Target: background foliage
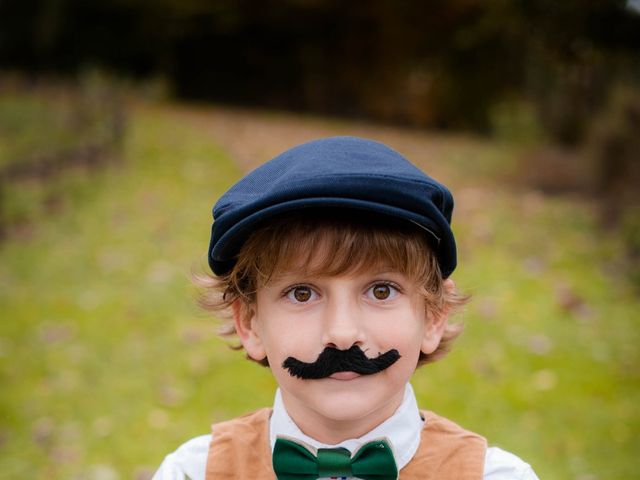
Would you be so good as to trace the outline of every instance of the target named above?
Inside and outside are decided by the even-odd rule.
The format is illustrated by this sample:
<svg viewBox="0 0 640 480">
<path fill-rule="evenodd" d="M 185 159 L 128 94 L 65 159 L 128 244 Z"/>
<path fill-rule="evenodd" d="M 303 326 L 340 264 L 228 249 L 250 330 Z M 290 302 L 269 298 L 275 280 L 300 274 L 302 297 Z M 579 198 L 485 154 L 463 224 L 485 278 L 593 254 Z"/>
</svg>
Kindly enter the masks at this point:
<svg viewBox="0 0 640 480">
<path fill-rule="evenodd" d="M 211 205 L 244 172 L 294 144 L 326 135 L 351 134 L 378 139 L 393 146 L 452 189 L 457 200 L 454 224 L 461 254 L 455 280 L 475 298 L 463 315 L 467 331 L 447 360 L 418 370 L 413 382 L 421 404 L 452 418 L 529 461 L 542 479 L 636 479 L 640 429 L 639 316 L 640 262 L 640 6 L 637 0 L 569 2 L 488 0 L 340 2 L 336 0 L 94 0 L 0 1 L 0 413 L 0 478 L 148 479 L 163 457 L 191 436 L 208 432 L 208 424 L 271 403 L 275 385 L 268 371 L 245 360 L 214 335 L 217 322 L 196 308 L 189 273 L 205 269 Z"/>
<path fill-rule="evenodd" d="M 347 2 L 336 0 L 154 0 L 35 0 L 31 2 L 7 0 L 0 7 L 0 65 L 35 72 L 74 72 L 88 63 L 139 76 L 164 75 L 177 96 L 372 118 L 429 127 L 491 129 L 489 110 L 498 102 L 522 100 L 532 103 L 539 121 L 557 138 L 566 142 L 579 142 L 587 121 L 605 102 L 612 84 L 640 81 L 640 17 L 632 2 L 621 0 L 580 1 L 430 0 Z"/>
<path fill-rule="evenodd" d="M 507 185 L 504 180 L 519 170 L 519 147 L 460 135 L 438 135 L 388 127 L 263 112 L 135 102 L 130 113 L 129 131 L 118 163 L 108 163 L 100 170 L 70 170 L 41 184 L 60 186 L 59 206 L 55 212 L 37 202 L 32 205 L 30 220 L 10 229 L 0 251 L 0 383 L 0 478 L 67 478 L 86 479 L 149 478 L 161 459 L 189 437 L 207 433 L 209 423 L 271 403 L 275 385 L 268 371 L 227 348 L 215 335 L 216 322 L 196 308 L 189 272 L 204 270 L 211 204 L 245 170 L 291 144 L 320 135 L 352 133 L 388 142 L 452 187 L 457 199 L 455 230 L 460 240 L 460 267 L 455 276 L 461 287 L 476 297 L 462 317 L 468 329 L 448 359 L 417 371 L 414 382 L 421 404 L 454 419 L 531 462 L 542 479 L 635 479 L 640 417 L 637 406 L 640 401 L 638 299 L 625 274 L 621 236 L 601 230 L 594 205 L 579 198 L 548 196 L 535 189 Z"/>
</svg>

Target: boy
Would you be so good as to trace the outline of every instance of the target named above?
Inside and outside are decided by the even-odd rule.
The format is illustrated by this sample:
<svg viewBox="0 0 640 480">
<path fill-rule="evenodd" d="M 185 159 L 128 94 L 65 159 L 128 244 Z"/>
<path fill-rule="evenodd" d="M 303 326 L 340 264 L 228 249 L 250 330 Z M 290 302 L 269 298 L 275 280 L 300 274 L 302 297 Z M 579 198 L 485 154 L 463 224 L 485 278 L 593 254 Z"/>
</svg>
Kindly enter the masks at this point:
<svg viewBox="0 0 640 480">
<path fill-rule="evenodd" d="M 214 219 L 208 257 L 214 276 L 207 281 L 204 305 L 213 311 L 231 310 L 232 318 L 223 333 L 237 334 L 249 358 L 271 368 L 279 386 L 273 407 L 212 426 L 212 434 L 194 438 L 166 457 L 154 479 L 312 479 L 323 478 L 472 480 L 537 479 L 530 467 L 515 456 L 496 448 L 487 448 L 485 439 L 431 412 L 419 410 L 409 380 L 416 367 L 443 357 L 462 328 L 447 321 L 450 314 L 467 300 L 458 294 L 450 276 L 456 265 L 455 241 L 450 227 L 453 199 L 448 189 L 421 172 L 398 153 L 378 142 L 350 137 L 334 137 L 310 142 L 288 150 L 243 178 L 219 199 L 213 210 Z"/>
</svg>

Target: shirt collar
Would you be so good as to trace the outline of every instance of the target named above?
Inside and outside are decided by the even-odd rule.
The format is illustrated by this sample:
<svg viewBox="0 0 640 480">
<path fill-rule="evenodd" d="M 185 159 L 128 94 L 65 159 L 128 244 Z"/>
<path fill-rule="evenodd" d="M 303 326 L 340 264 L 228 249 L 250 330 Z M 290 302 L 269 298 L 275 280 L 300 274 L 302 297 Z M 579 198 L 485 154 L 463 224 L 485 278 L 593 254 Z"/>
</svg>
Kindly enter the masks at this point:
<svg viewBox="0 0 640 480">
<path fill-rule="evenodd" d="M 342 447 L 348 449 L 352 454 L 365 443 L 376 439 L 385 438 L 390 442 L 394 451 L 397 466 L 400 471 L 413 457 L 419 445 L 423 421 L 419 412 L 415 396 L 411 385 L 407 383 L 403 400 L 401 404 L 392 416 L 369 432 L 357 439 L 349 439 L 335 445 L 329 445 L 319 442 L 303 433 L 289 416 L 283 402 L 280 389 L 276 391 L 269 432 L 271 449 L 273 450 L 277 436 L 292 437 L 315 448 L 331 448 Z"/>
</svg>

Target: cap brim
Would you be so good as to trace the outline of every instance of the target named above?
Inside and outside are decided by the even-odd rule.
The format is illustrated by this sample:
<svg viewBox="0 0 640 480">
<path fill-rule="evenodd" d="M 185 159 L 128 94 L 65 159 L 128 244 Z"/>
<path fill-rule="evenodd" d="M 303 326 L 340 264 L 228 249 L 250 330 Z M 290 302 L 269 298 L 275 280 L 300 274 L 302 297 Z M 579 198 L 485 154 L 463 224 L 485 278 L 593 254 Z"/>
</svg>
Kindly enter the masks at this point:
<svg viewBox="0 0 640 480">
<path fill-rule="evenodd" d="M 404 220 L 412 222 L 427 233 L 430 243 L 436 250 L 443 276 L 446 278 L 455 268 L 455 243 L 453 237 L 442 233 L 443 229 L 434 221 L 430 218 L 404 209 L 384 204 L 363 200 L 348 198 L 314 197 L 288 201 L 267 207 L 243 217 L 240 221 L 234 222 L 219 239 L 213 239 L 213 226 L 210 247 L 209 264 L 215 274 L 222 275 L 228 272 L 233 266 L 240 247 L 254 230 L 265 222 L 281 214 L 296 211 L 311 210 L 319 207 L 325 210 L 329 208 L 344 209 L 377 213 L 399 220 Z M 223 222 L 228 219 L 215 220 Z"/>
</svg>

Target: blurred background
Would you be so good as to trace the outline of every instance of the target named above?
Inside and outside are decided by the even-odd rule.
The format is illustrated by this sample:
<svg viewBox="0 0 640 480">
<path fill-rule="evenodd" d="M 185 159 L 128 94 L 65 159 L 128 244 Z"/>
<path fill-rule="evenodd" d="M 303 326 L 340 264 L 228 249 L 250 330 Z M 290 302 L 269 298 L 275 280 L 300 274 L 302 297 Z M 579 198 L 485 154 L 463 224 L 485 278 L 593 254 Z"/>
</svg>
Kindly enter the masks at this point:
<svg viewBox="0 0 640 480">
<path fill-rule="evenodd" d="M 444 414 L 531 463 L 541 479 L 637 479 L 636 459 L 640 451 L 640 94 L 640 1 L 632 0 L 576 2 L 486 0 L 341 2 L 334 0 L 93 0 L 0 0 L 0 478 L 149 479 L 165 455 L 190 437 L 208 432 L 209 424 L 271 403 L 275 386 L 268 370 L 246 361 L 215 335 L 218 322 L 197 308 L 190 274 L 205 271 L 211 205 L 242 174 L 296 143 L 327 135 L 360 135 L 386 142 L 451 188 L 457 200 L 453 226 L 459 240 L 459 267 L 453 277 L 474 299 L 458 320 L 466 323 L 466 332 L 446 360 L 419 369 L 413 382 L 422 406 Z"/>
</svg>

